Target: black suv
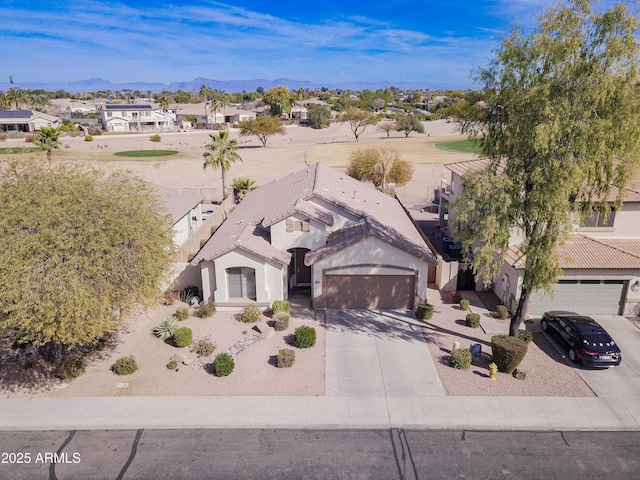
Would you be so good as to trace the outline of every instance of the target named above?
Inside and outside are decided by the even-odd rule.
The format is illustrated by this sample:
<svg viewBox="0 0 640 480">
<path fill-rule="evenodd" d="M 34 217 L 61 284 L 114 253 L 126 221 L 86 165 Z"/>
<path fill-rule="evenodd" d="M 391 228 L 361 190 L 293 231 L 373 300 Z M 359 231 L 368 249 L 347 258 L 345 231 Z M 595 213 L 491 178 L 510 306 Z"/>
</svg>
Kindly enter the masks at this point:
<svg viewBox="0 0 640 480">
<path fill-rule="evenodd" d="M 550 311 L 544 313 L 541 322 L 541 330 L 554 334 L 568 349 L 569 359 L 575 362 L 579 361 L 586 365 L 594 367 L 606 367 L 619 365 L 621 361 L 621 351 L 609 334 L 593 319 L 573 312 L 561 311 Z"/>
</svg>

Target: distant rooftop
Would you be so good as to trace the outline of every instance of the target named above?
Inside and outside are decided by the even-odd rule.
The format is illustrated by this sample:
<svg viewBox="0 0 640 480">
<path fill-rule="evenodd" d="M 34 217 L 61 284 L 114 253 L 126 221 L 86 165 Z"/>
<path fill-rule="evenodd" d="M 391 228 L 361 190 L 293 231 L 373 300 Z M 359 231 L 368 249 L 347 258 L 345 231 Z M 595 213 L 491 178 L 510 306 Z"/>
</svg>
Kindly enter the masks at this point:
<svg viewBox="0 0 640 480">
<path fill-rule="evenodd" d="M 151 105 L 139 105 L 121 104 L 116 105 L 105 105 L 105 110 L 122 110 L 122 111 L 126 110 L 130 111 L 131 110 L 154 110 L 154 107 Z"/>
</svg>

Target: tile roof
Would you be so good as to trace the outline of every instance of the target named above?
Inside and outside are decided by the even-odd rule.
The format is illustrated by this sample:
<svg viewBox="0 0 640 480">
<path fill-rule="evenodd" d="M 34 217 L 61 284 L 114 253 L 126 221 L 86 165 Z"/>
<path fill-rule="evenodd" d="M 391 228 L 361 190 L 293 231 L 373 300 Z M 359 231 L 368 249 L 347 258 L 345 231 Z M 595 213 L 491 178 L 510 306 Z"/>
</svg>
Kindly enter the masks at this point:
<svg viewBox="0 0 640 480">
<path fill-rule="evenodd" d="M 151 105 L 147 104 L 131 105 L 133 104 L 111 104 L 109 105 L 105 105 L 104 108 L 106 110 L 120 110 L 125 111 L 148 110 L 152 110 L 156 109 Z"/>
<path fill-rule="evenodd" d="M 563 245 L 558 246 L 557 251 L 559 258 L 560 266 L 563 270 L 570 269 L 609 269 L 613 270 L 626 269 L 640 269 L 640 240 L 626 239 L 597 239 L 579 234 L 575 234 L 570 236 Z M 508 249 L 504 260 L 517 269 L 524 268 L 525 258 L 522 254 L 518 245 L 513 245 Z"/>
<path fill-rule="evenodd" d="M 316 197 L 341 208 L 360 218 L 368 218 L 394 235 L 396 239 L 402 238 L 405 245 L 420 251 L 424 250 L 423 256 L 433 257 L 417 229 L 403 210 L 398 201 L 347 175 L 323 164 L 317 163 L 304 169 L 268 183 L 247 195 L 209 241 L 193 259 L 192 264 L 195 265 L 204 260 L 212 260 L 236 247 L 236 240 L 248 224 L 260 227 L 264 230 L 297 212 L 301 212 L 330 226 L 333 224 L 333 214 L 309 200 Z M 251 244 L 251 252 L 266 259 L 274 258 L 273 248 L 266 237 L 262 236 Z"/>
<path fill-rule="evenodd" d="M 490 159 L 486 158 L 480 158 L 482 159 L 477 159 L 446 164 L 445 167 L 451 171 L 459 175 L 459 176 L 463 176 L 467 171 L 472 170 L 478 170 L 487 167 L 491 163 Z"/>
<path fill-rule="evenodd" d="M 163 203 L 166 207 L 168 212 L 172 217 L 174 225 L 175 224 L 193 209 L 193 208 L 204 200 L 204 195 L 183 193 L 148 182 L 148 184 L 156 195 Z"/>
</svg>

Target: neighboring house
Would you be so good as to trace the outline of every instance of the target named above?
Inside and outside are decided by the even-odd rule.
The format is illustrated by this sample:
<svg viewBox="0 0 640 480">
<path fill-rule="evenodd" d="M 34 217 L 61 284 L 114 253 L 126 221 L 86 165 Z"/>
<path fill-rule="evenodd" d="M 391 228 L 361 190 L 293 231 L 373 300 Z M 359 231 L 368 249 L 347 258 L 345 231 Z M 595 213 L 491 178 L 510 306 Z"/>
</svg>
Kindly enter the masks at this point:
<svg viewBox="0 0 640 480">
<path fill-rule="evenodd" d="M 149 132 L 172 131 L 176 129 L 176 115 L 171 111 L 164 111 L 160 109 L 156 109 L 151 105 L 135 105 L 124 104 L 120 105 L 105 105 L 101 112 L 101 118 L 104 129 L 110 132 Z"/>
<path fill-rule="evenodd" d="M 10 110 L 6 111 L 0 110 L 0 131 L 9 132 L 21 132 L 32 133 L 37 131 L 44 127 L 58 128 L 62 121 L 57 117 L 36 111 L 26 110 Z"/>
<path fill-rule="evenodd" d="M 176 104 L 174 107 L 176 111 L 176 119 L 178 124 L 182 126 L 193 126 L 193 124 L 209 125 L 224 124 L 224 114 L 220 111 L 214 112 L 210 105 L 206 107 L 206 115 L 205 112 L 205 106 L 203 102 L 198 104 Z"/>
<path fill-rule="evenodd" d="M 167 213 L 172 216 L 173 234 L 173 241 L 176 246 L 181 246 L 189 237 L 203 222 L 201 204 L 205 197 L 202 195 L 183 193 L 151 183 L 149 183 L 154 192 L 166 207 Z"/>
<path fill-rule="evenodd" d="M 585 314 L 640 314 L 640 176 L 633 178 L 623 193 L 624 203 L 620 211 L 611 211 L 607 224 L 603 223 L 598 210 L 582 225 L 574 225 L 574 231 L 564 245 L 559 246 L 557 251 L 563 273 L 553 288 L 554 296 L 538 292 L 532 294 L 528 314 L 538 315 L 552 309 L 569 310 Z M 524 239 L 513 230 L 503 266 L 493 285 L 493 291 L 512 312 L 516 307 L 516 301 L 520 295 L 524 262 L 518 246 Z M 449 203 L 453 204 L 462 191 L 462 176 L 469 170 L 483 168 L 490 163 L 486 158 L 450 164 L 446 166 L 451 172 L 450 182 L 443 181 L 441 191 L 440 224 L 445 226 L 446 222 L 443 206 Z M 612 206 L 616 191 L 611 194 Z M 455 206 L 450 212 L 455 216 Z"/>
<path fill-rule="evenodd" d="M 191 264 L 200 266 L 204 299 L 214 300 L 218 305 L 235 307 L 254 302 L 268 306 L 272 301 L 287 299 L 290 288 L 309 287 L 313 308 L 382 308 L 413 309 L 417 302 L 426 299 L 429 275 L 434 273 L 436 260 L 414 223 L 397 200 L 323 164 L 319 163 L 267 184 L 248 194 L 195 257 Z"/>
</svg>

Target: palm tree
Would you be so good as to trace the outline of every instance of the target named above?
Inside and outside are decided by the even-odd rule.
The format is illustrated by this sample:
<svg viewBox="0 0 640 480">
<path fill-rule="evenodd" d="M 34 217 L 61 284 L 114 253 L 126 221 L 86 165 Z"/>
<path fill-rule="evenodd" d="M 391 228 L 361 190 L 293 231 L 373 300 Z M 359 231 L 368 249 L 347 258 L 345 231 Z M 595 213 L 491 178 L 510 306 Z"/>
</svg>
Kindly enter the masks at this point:
<svg viewBox="0 0 640 480">
<path fill-rule="evenodd" d="M 165 112 L 168 110 L 169 106 L 169 102 L 168 98 L 164 95 L 163 95 L 157 100 L 161 109 Z"/>
<path fill-rule="evenodd" d="M 228 139 L 228 130 L 218 132 L 218 135 L 210 134 L 209 135 L 213 141 L 205 146 L 205 151 L 203 155 L 204 161 L 203 170 L 209 165 L 214 171 L 220 167 L 221 171 L 223 194 L 223 201 L 227 199 L 226 182 L 226 171 L 230 168 L 230 164 L 238 160 L 243 161 L 238 152 L 238 145 L 236 139 Z"/>
<path fill-rule="evenodd" d="M 41 151 L 46 151 L 47 155 L 47 159 L 50 167 L 52 166 L 52 150 L 60 148 L 60 144 L 59 137 L 60 133 L 57 129 L 50 127 L 43 127 L 40 131 L 38 138 L 33 142 Z"/>
<path fill-rule="evenodd" d="M 254 190 L 258 188 L 254 180 L 252 180 L 247 177 L 241 177 L 235 178 L 233 180 L 232 186 L 235 198 L 236 198 L 236 203 L 240 203 L 249 192 Z"/>
</svg>

